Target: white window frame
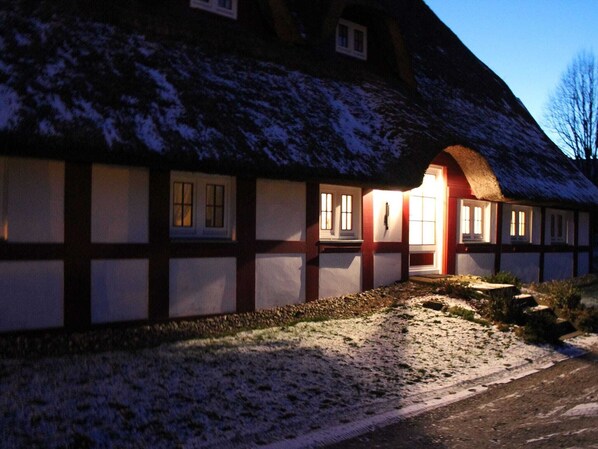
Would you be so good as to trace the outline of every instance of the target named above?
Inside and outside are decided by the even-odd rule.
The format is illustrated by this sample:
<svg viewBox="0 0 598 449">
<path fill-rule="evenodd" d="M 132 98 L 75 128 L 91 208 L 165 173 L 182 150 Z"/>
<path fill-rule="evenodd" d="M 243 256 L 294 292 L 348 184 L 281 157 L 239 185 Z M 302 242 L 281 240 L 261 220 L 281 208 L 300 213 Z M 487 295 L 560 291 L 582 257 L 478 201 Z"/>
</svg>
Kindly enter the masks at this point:
<svg viewBox="0 0 598 449">
<path fill-rule="evenodd" d="M 8 195 L 7 188 L 8 182 L 7 167 L 7 163 L 5 158 L 0 157 L 0 241 L 4 241 L 7 240 L 7 199 Z"/>
<path fill-rule="evenodd" d="M 339 53 L 363 60 L 367 60 L 367 45 L 368 41 L 367 36 L 367 27 L 344 19 L 339 19 L 336 29 L 335 39 L 336 45 L 336 51 Z M 339 29 L 341 25 L 347 27 L 348 33 L 347 40 L 348 46 L 341 46 L 339 40 Z M 359 51 L 355 49 L 355 32 L 357 31 L 363 33 L 363 52 Z"/>
<path fill-rule="evenodd" d="M 362 193 L 360 188 L 331 185 L 321 185 L 319 199 L 319 218 L 320 240 L 357 240 L 361 238 L 361 221 L 362 199 Z M 341 230 L 342 218 L 342 195 L 350 195 L 352 198 L 352 208 L 351 212 L 352 218 L 352 225 L 350 230 Z M 332 224 L 331 229 L 322 229 L 323 220 L 322 213 L 322 194 L 332 194 Z"/>
<path fill-rule="evenodd" d="M 201 9 L 207 11 L 233 19 L 237 20 L 237 12 L 238 0 L 231 0 L 231 9 L 225 8 L 219 6 L 219 0 L 190 0 L 190 7 L 195 8 Z"/>
<path fill-rule="evenodd" d="M 460 243 L 491 243 L 492 239 L 491 231 L 492 227 L 492 212 L 491 203 L 487 201 L 464 199 L 459 200 L 459 232 L 458 234 Z M 475 233 L 475 211 L 477 207 L 481 212 L 481 233 Z M 466 210 L 465 208 L 469 208 L 469 217 L 470 228 L 468 232 L 463 229 Z"/>
<path fill-rule="evenodd" d="M 509 225 L 509 236 L 512 243 L 527 243 L 531 242 L 531 234 L 533 215 L 531 207 L 519 206 L 515 205 L 511 207 L 511 212 L 507 218 Z M 521 214 L 524 214 L 525 220 L 523 234 L 521 234 L 521 224 L 520 222 Z M 516 221 L 512 221 L 514 217 Z"/>
<path fill-rule="evenodd" d="M 235 198 L 235 183 L 234 178 L 230 177 L 188 172 L 171 172 L 170 187 L 170 215 L 169 220 L 171 237 L 209 239 L 232 239 L 233 235 L 235 212 L 234 204 Z M 174 225 L 174 184 L 177 182 L 190 183 L 193 185 L 192 214 L 192 225 L 189 227 L 180 227 Z M 224 209 L 223 226 L 216 228 L 206 227 L 206 188 L 207 184 L 220 185 L 224 186 Z"/>
</svg>

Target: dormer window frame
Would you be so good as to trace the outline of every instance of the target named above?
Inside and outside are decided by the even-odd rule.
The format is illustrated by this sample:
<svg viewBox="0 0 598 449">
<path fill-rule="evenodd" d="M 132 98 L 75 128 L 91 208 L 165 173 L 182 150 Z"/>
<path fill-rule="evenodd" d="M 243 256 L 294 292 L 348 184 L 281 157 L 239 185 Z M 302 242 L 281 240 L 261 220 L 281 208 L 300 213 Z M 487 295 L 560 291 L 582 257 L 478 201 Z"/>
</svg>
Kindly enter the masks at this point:
<svg viewBox="0 0 598 449">
<path fill-rule="evenodd" d="M 338 22 L 336 29 L 336 51 L 342 54 L 366 61 L 367 59 L 367 27 L 341 18 Z M 360 44 L 363 50 L 361 51 L 357 48 Z M 361 41 L 357 36 L 362 36 Z"/>
<path fill-rule="evenodd" d="M 190 7 L 200 9 L 236 20 L 237 18 L 238 0 L 190 0 Z M 230 3 L 230 8 L 224 7 L 222 4 L 225 3 Z"/>
</svg>

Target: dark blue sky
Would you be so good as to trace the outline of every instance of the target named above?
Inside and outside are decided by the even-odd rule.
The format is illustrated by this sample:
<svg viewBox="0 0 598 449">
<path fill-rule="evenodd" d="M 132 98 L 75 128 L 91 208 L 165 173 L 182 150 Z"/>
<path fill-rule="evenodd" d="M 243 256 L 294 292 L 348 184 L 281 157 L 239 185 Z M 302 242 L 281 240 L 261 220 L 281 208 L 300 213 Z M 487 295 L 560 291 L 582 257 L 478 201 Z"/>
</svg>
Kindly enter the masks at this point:
<svg viewBox="0 0 598 449">
<path fill-rule="evenodd" d="M 586 50 L 598 53 L 598 0 L 424 0 L 428 5 L 453 31 L 473 53 L 503 79 L 523 102 L 534 117 L 542 126 L 545 104 L 567 66 L 579 51 Z"/>
</svg>

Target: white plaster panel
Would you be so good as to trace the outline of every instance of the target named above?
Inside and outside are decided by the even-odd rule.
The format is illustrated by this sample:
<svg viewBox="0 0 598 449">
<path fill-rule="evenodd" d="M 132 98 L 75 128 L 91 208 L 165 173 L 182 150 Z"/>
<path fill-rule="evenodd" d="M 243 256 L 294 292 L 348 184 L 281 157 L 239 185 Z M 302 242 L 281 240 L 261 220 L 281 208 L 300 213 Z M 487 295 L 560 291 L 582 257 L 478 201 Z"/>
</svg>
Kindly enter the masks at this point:
<svg viewBox="0 0 598 449">
<path fill-rule="evenodd" d="M 256 189 L 256 239 L 261 240 L 305 241 L 306 229 L 306 187 L 304 183 L 258 179 Z"/>
<path fill-rule="evenodd" d="M 582 276 L 588 274 L 590 271 L 590 266 L 589 253 L 579 253 L 578 256 L 578 271 L 577 275 Z"/>
<path fill-rule="evenodd" d="M 0 332 L 61 327 L 64 321 L 64 288 L 63 261 L 12 261 L 10 262 L 0 262 Z"/>
<path fill-rule="evenodd" d="M 92 241 L 102 243 L 146 243 L 148 239 L 149 176 L 147 169 L 101 165 L 93 165 L 92 170 L 92 215 L 91 225 Z"/>
<path fill-rule="evenodd" d="M 352 253 L 333 253 L 331 254 L 320 254 L 319 260 L 320 264 L 319 279 L 319 297 L 328 297 L 356 293 L 361 291 L 361 255 Z"/>
<path fill-rule="evenodd" d="M 148 319 L 148 261 L 140 259 L 132 260 L 93 260 L 91 264 L 91 310 L 93 323 L 100 323 Z"/>
<path fill-rule="evenodd" d="M 7 238 L 11 242 L 25 242 L 58 243 L 64 241 L 64 162 L 30 159 L 8 158 Z"/>
<path fill-rule="evenodd" d="M 169 312 L 171 317 L 179 317 L 214 314 L 232 312 L 236 311 L 236 258 L 197 258 L 193 259 L 170 259 L 170 303 Z"/>
<path fill-rule="evenodd" d="M 573 253 L 546 253 L 544 263 L 544 281 L 566 279 L 573 276 Z"/>
<path fill-rule="evenodd" d="M 401 273 L 402 253 L 380 253 L 378 254 L 374 254 L 374 287 L 378 287 L 391 284 L 397 281 L 401 280 Z"/>
<path fill-rule="evenodd" d="M 516 276 L 524 282 L 538 282 L 539 278 L 539 271 L 540 253 L 503 253 L 501 259 L 501 271 L 510 272 Z"/>
<path fill-rule="evenodd" d="M 402 237 L 403 193 L 399 191 L 393 191 L 375 190 L 370 193 L 373 195 L 373 211 L 374 241 L 385 242 L 398 242 L 402 241 Z M 389 207 L 388 226 L 387 230 L 384 220 L 386 213 L 386 206 L 387 202 Z"/>
<path fill-rule="evenodd" d="M 494 267 L 495 255 L 492 253 L 482 253 L 478 254 L 456 254 L 456 274 L 483 276 L 491 275 L 494 271 Z"/>
<path fill-rule="evenodd" d="M 258 254 L 256 257 L 256 307 L 258 310 L 305 302 L 305 255 L 283 254 L 277 254 L 273 255 L 265 254 Z"/>
<path fill-rule="evenodd" d="M 580 212 L 579 215 L 579 228 L 578 226 L 579 231 L 578 244 L 581 246 L 588 246 L 590 243 L 590 217 L 589 213 L 585 212 Z"/>
</svg>

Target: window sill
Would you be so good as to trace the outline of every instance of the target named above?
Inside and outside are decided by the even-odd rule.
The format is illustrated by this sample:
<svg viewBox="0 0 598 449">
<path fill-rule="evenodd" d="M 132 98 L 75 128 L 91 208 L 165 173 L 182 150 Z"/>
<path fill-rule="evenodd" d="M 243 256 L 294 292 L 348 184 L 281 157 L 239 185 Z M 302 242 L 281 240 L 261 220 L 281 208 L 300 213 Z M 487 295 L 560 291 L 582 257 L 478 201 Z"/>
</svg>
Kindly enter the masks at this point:
<svg viewBox="0 0 598 449">
<path fill-rule="evenodd" d="M 217 238 L 203 237 L 191 236 L 187 237 L 183 236 L 171 236 L 170 239 L 172 243 L 191 243 L 214 244 L 235 244 L 238 242 L 235 240 L 224 238 Z"/>
<path fill-rule="evenodd" d="M 363 240 L 349 239 L 325 239 L 318 242 L 319 249 L 321 253 L 359 252 L 361 251 Z"/>
</svg>

